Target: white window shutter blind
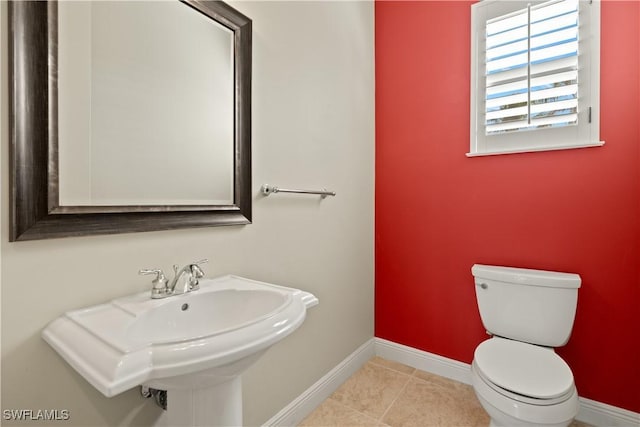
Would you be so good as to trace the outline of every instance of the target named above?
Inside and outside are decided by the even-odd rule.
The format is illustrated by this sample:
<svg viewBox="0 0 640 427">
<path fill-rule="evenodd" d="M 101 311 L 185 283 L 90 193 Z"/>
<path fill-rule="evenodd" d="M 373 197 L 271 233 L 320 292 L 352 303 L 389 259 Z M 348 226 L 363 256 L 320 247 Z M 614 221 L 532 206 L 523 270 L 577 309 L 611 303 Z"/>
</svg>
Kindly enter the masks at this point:
<svg viewBox="0 0 640 427">
<path fill-rule="evenodd" d="M 485 76 L 486 82 L 485 105 L 485 134 L 489 135 L 540 128 L 573 125 L 577 123 L 578 113 L 578 77 L 579 13 L 578 0 L 552 0 L 491 19 L 486 21 Z"/>
</svg>

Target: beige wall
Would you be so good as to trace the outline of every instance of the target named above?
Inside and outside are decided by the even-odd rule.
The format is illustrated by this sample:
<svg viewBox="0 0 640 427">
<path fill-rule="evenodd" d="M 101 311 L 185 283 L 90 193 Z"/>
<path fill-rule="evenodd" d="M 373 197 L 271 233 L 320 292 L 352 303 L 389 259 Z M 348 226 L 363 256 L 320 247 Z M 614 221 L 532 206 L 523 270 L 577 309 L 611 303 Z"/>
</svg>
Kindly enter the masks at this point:
<svg viewBox="0 0 640 427">
<path fill-rule="evenodd" d="M 2 114 L 2 250 L 2 409 L 69 409 L 73 426 L 149 425 L 160 412 L 134 390 L 106 399 L 75 372 L 40 338 L 40 331 L 51 320 L 67 311 L 149 288 L 148 279 L 135 274 L 141 266 L 169 269 L 171 265 L 207 257 L 206 274 L 210 277 L 230 273 L 311 291 L 320 299 L 300 329 L 273 348 L 244 375 L 244 410 L 246 426 L 259 424 L 267 420 L 373 335 L 373 242 L 374 120 L 373 5 L 368 2 L 233 2 L 234 6 L 254 20 L 253 120 L 253 158 L 254 224 L 243 226 L 8 243 L 8 146 L 6 113 Z M 275 195 L 264 198 L 257 193 L 262 183 L 305 188 L 326 187 L 337 192 L 336 198 Z M 6 112 L 7 98 L 6 57 L 6 34 L 2 32 L 2 110 Z M 2 2 L 2 30 L 6 32 L 6 2 Z"/>
</svg>

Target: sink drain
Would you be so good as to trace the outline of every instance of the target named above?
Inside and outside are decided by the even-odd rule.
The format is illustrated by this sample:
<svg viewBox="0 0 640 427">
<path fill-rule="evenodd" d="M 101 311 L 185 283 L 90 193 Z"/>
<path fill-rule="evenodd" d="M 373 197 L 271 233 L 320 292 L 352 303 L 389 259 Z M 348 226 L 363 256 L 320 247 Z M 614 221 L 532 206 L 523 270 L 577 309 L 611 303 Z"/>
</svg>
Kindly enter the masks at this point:
<svg viewBox="0 0 640 427">
<path fill-rule="evenodd" d="M 186 303 L 182 305 L 181 308 L 182 311 L 186 311 L 189 307 L 189 304 Z"/>
</svg>

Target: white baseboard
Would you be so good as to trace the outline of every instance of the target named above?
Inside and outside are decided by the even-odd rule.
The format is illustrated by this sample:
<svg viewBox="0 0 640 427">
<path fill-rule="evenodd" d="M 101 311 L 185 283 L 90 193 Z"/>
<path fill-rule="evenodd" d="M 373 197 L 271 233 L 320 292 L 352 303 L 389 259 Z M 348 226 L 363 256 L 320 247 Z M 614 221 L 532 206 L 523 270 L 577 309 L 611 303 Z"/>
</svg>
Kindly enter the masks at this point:
<svg viewBox="0 0 640 427">
<path fill-rule="evenodd" d="M 635 412 L 585 398 L 579 397 L 580 408 L 577 418 L 578 420 L 595 426 L 618 427 L 636 427 L 640 426 L 640 413 Z"/>
<path fill-rule="evenodd" d="M 359 369 L 374 355 L 467 384 L 471 384 L 470 365 L 451 359 L 379 338 L 373 338 L 365 343 L 278 413 L 264 424 L 264 426 L 294 426 L 299 423 L 328 397 L 355 372 Z M 617 407 L 580 397 L 579 401 L 580 405 L 576 420 L 600 427 L 640 427 L 640 414 Z"/>
<path fill-rule="evenodd" d="M 350 377 L 357 371 L 370 359 L 375 355 L 375 350 L 374 339 L 370 339 L 362 345 L 330 371 L 274 416 L 265 423 L 262 427 L 271 426 L 296 426 L 309 414 L 345 382 Z"/>
<path fill-rule="evenodd" d="M 467 384 L 471 384 L 470 365 L 462 362 L 451 359 L 379 338 L 374 338 L 376 355 L 386 359 L 402 363 L 412 367 L 418 369 Z"/>
</svg>

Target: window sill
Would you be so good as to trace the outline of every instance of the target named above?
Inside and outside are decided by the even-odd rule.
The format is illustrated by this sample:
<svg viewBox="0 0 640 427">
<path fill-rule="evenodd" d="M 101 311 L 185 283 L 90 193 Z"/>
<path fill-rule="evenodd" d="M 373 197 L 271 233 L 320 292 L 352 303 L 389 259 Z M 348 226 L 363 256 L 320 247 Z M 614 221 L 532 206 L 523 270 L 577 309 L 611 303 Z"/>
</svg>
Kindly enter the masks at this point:
<svg viewBox="0 0 640 427">
<path fill-rule="evenodd" d="M 479 152 L 474 152 L 466 153 L 466 157 L 473 157 L 490 156 L 508 154 L 526 153 L 531 152 L 547 151 L 551 151 L 573 149 L 583 148 L 598 147 L 602 146 L 606 143 L 603 141 L 599 141 L 593 143 L 565 146 L 539 147 L 524 148 L 516 150 L 495 151 Z"/>
</svg>

